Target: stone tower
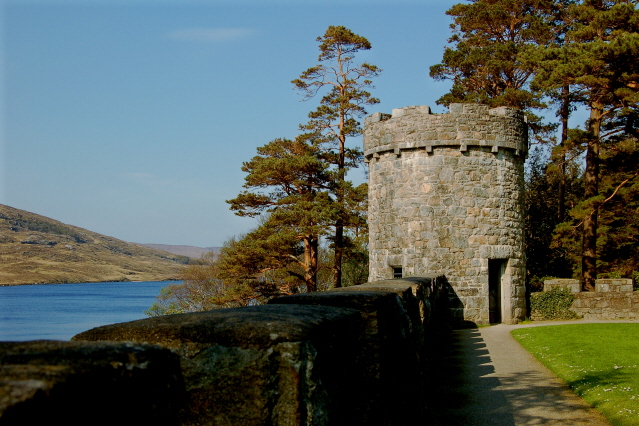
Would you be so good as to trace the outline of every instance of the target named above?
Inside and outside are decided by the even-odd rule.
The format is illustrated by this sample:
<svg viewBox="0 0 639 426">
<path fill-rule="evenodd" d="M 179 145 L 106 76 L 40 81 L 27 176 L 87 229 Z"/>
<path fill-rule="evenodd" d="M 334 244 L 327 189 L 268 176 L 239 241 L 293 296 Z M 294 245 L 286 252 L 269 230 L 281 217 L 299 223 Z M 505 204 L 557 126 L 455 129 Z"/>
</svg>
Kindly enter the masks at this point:
<svg viewBox="0 0 639 426">
<path fill-rule="evenodd" d="M 370 281 L 430 273 L 445 273 L 451 286 L 452 309 L 456 319 L 482 324 L 493 322 L 515 323 L 525 316 L 525 265 L 523 201 L 524 161 L 527 154 L 527 125 L 521 111 L 504 107 L 489 109 L 485 104 L 451 104 L 449 114 L 431 114 L 429 106 L 413 106 L 393 110 L 392 114 L 375 113 L 364 120 L 364 149 L 369 168 Z"/>
</svg>

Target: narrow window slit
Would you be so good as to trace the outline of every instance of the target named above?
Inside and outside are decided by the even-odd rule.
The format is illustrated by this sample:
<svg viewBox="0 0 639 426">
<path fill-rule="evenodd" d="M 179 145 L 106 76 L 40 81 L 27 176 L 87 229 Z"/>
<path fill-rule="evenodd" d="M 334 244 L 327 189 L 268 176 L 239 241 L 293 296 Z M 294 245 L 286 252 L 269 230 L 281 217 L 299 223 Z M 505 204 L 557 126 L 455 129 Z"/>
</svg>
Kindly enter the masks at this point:
<svg viewBox="0 0 639 426">
<path fill-rule="evenodd" d="M 403 276 L 403 272 L 402 267 L 393 267 L 393 278 L 395 279 L 404 277 Z"/>
</svg>

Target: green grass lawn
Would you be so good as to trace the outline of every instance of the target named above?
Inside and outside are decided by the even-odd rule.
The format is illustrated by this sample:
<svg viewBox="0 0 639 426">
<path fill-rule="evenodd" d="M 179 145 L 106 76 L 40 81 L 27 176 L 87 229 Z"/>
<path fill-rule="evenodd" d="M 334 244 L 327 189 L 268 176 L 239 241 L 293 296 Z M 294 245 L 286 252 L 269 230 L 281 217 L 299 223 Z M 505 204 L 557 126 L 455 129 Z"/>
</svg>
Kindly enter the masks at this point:
<svg viewBox="0 0 639 426">
<path fill-rule="evenodd" d="M 615 425 L 639 425 L 639 324 L 617 323 L 605 324 L 577 324 L 522 328 L 511 331 L 513 336 L 532 354 L 572 388 L 576 393 L 601 412 Z"/>
</svg>

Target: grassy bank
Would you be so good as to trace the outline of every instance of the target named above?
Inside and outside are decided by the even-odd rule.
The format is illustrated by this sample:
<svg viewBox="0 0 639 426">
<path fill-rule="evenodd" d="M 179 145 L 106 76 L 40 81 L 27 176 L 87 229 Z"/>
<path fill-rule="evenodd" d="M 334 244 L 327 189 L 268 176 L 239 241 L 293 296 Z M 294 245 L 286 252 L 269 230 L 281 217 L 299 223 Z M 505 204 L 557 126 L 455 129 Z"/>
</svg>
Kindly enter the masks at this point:
<svg viewBox="0 0 639 426">
<path fill-rule="evenodd" d="M 600 411 L 615 425 L 639 425 L 639 324 L 575 324 L 515 329 L 512 334 L 526 349 L 564 381 L 580 396 Z"/>
</svg>

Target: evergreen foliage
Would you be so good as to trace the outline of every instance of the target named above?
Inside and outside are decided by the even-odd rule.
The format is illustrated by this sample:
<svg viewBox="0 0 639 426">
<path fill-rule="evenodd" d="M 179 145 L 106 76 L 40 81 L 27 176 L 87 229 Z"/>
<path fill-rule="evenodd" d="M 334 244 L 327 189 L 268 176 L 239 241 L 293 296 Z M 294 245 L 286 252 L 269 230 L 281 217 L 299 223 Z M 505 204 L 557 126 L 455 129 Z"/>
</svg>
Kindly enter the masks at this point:
<svg viewBox="0 0 639 426">
<path fill-rule="evenodd" d="M 317 276 L 320 267 L 319 258 L 319 249 L 316 238 L 311 240 L 312 250 L 307 250 L 308 246 L 300 244 L 294 229 L 285 226 L 279 226 L 275 220 L 270 218 L 265 220 L 254 230 L 236 239 L 232 239 L 229 243 L 222 248 L 220 264 L 224 279 L 234 283 L 238 286 L 252 288 L 258 299 L 267 299 L 276 296 L 294 294 L 303 291 L 317 291 Z"/>
<path fill-rule="evenodd" d="M 254 274 L 270 270 L 286 268 L 289 275 L 302 279 L 307 291 L 315 291 L 318 268 L 319 239 L 326 232 L 327 224 L 333 217 L 336 208 L 328 190 L 330 183 L 327 164 L 320 159 L 318 149 L 302 138 L 293 141 L 285 139 L 277 139 L 258 149 L 258 155 L 243 164 L 242 170 L 247 173 L 245 180 L 245 190 L 234 199 L 227 201 L 239 216 L 256 216 L 266 212 L 268 216 L 259 227 L 236 243 L 244 246 L 241 251 L 225 252 L 226 258 L 230 256 L 236 259 L 238 272 Z M 303 272 L 296 272 L 297 267 L 302 268 Z M 295 264 L 295 268 L 287 267 Z"/>
<path fill-rule="evenodd" d="M 632 277 L 633 271 L 639 271 L 639 180 L 637 176 L 639 172 L 639 144 L 636 139 L 630 138 L 619 142 L 602 150 L 602 171 L 600 185 L 600 192 L 604 198 L 599 208 L 598 259 L 598 270 L 605 273 L 616 272 L 625 277 Z"/>
<path fill-rule="evenodd" d="M 537 46 L 549 44 L 553 39 L 554 35 L 552 22 L 555 10 L 554 2 L 550 0 L 473 0 L 469 3 L 459 3 L 446 12 L 455 19 L 451 27 L 453 34 L 448 41 L 452 45 L 446 48 L 443 56 L 442 63 L 431 66 L 430 75 L 437 80 L 449 79 L 453 81 L 452 89 L 437 101 L 438 104 L 448 105 L 455 102 L 483 103 L 492 107 L 503 106 L 518 108 L 526 112 L 531 126 L 536 131 L 549 130 L 540 125 L 540 119 L 532 111 L 545 107 L 541 92 L 530 90 L 529 84 L 539 64 L 530 55 Z"/>
<path fill-rule="evenodd" d="M 550 45 L 539 49 L 540 69 L 535 77 L 540 88 L 555 89 L 569 85 L 575 99 L 589 108 L 590 117 L 581 141 L 586 151 L 586 164 L 584 176 L 584 195 L 580 206 L 570 214 L 579 219 L 582 238 L 581 261 L 583 290 L 594 290 L 594 281 L 597 275 L 597 235 L 599 215 L 603 199 L 600 189 L 601 169 L 600 171 L 601 151 L 606 143 L 615 143 L 618 132 L 627 133 L 629 129 L 620 127 L 616 130 L 606 131 L 607 127 L 621 117 L 634 115 L 632 111 L 637 111 L 639 71 L 636 58 L 639 54 L 639 12 L 636 8 L 636 2 L 627 0 L 584 0 L 567 3 L 562 17 L 566 29 L 564 42 L 559 45 Z"/>
<path fill-rule="evenodd" d="M 362 163 L 361 149 L 347 146 L 347 138 L 362 134 L 358 119 L 366 113 L 364 106 L 380 102 L 366 90 L 372 86 L 371 78 L 381 72 L 376 66 L 365 63 L 357 65 L 354 61 L 356 52 L 372 48 L 369 41 L 344 27 L 330 26 L 322 37 L 318 37 L 320 53 L 317 65 L 306 70 L 292 83 L 309 100 L 321 92 L 320 106 L 309 114 L 309 123 L 300 126 L 301 134 L 293 140 L 278 139 L 258 149 L 258 155 L 243 165 L 242 170 L 247 173 L 243 192 L 228 202 L 239 216 L 262 216 L 262 221 L 258 227 L 223 249 L 220 266 L 226 280 L 235 280 L 236 285 L 253 288 L 263 297 L 317 290 L 328 287 L 324 282 L 318 282 L 322 268 L 329 266 L 319 258 L 332 261 L 333 287 L 342 286 L 344 271 L 348 271 L 347 284 L 367 276 L 358 262 L 368 261 L 362 240 L 367 234 L 366 214 L 367 184 L 355 186 L 346 177 L 347 172 Z M 322 256 L 320 243 L 323 238 L 332 242 L 332 254 Z"/>
<path fill-rule="evenodd" d="M 541 291 L 542 277 L 549 276 L 569 278 L 573 276 L 573 271 L 578 263 L 575 250 L 568 250 L 568 245 L 555 243 L 555 229 L 561 223 L 557 211 L 561 173 L 544 154 L 545 150 L 538 145 L 530 152 L 525 181 L 525 234 L 527 269 L 527 283 L 531 291 Z M 568 165 L 566 198 L 569 205 L 575 205 L 578 201 L 582 189 L 581 171 L 574 162 Z"/>
</svg>

